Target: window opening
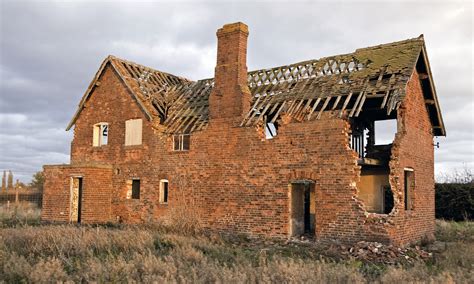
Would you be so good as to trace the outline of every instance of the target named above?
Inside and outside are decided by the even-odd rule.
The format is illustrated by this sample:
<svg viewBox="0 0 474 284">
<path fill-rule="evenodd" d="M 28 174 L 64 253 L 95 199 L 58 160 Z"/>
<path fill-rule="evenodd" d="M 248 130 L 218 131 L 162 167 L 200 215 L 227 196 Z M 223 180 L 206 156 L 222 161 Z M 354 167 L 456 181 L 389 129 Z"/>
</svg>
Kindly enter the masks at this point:
<svg viewBox="0 0 474 284">
<path fill-rule="evenodd" d="M 160 203 L 168 203 L 168 180 L 161 180 L 160 183 L 160 194 L 159 199 L 160 197 Z"/>
<path fill-rule="evenodd" d="M 397 132 L 397 120 L 395 119 L 391 119 L 387 120 L 375 121 L 375 128 L 374 132 L 376 133 L 375 140 L 375 145 L 383 145 L 392 144 L 394 140 L 395 136 Z"/>
<path fill-rule="evenodd" d="M 268 122 L 270 123 L 266 123 L 265 131 L 265 135 L 266 139 L 273 139 L 277 134 L 277 128 L 278 128 L 276 123 Z"/>
<path fill-rule="evenodd" d="M 414 173 L 413 169 L 405 169 L 404 174 L 404 206 L 405 210 L 412 210 L 413 208 L 413 199 L 414 177 Z"/>
<path fill-rule="evenodd" d="M 140 180 L 138 179 L 127 180 L 127 199 L 140 199 Z"/>
<path fill-rule="evenodd" d="M 173 150 L 176 151 L 188 151 L 190 148 L 190 134 L 175 134 L 177 135 L 173 135 Z"/>
<path fill-rule="evenodd" d="M 93 146 L 97 147 L 100 146 L 107 145 L 108 143 L 108 123 L 100 122 L 102 123 L 95 124 L 93 128 Z"/>
</svg>

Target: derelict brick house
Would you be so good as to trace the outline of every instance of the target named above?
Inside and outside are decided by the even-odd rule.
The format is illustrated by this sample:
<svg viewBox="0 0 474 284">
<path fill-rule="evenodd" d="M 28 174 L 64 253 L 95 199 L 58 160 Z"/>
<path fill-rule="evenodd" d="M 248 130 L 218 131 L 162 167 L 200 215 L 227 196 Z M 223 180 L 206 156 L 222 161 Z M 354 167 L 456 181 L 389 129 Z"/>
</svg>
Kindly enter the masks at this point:
<svg viewBox="0 0 474 284">
<path fill-rule="evenodd" d="M 431 74 L 423 37 L 356 50 L 352 53 L 312 60 L 275 68 L 247 72 L 246 61 L 248 28 L 244 23 L 227 24 L 217 32 L 218 46 L 215 79 L 192 81 L 111 56 L 105 59 L 82 99 L 67 129 L 74 127 L 74 137 L 71 147 L 71 164 L 46 166 L 42 220 L 92 223 L 113 222 L 134 223 L 173 220 L 174 214 L 185 214 L 197 219 L 206 229 L 278 237 L 312 233 L 318 240 L 338 240 L 344 242 L 367 240 L 406 244 L 434 234 L 434 161 L 433 136 L 445 136 L 445 131 Z M 393 143 L 384 145 L 378 143 L 377 124 L 386 121 L 394 121 L 396 126 Z"/>
</svg>

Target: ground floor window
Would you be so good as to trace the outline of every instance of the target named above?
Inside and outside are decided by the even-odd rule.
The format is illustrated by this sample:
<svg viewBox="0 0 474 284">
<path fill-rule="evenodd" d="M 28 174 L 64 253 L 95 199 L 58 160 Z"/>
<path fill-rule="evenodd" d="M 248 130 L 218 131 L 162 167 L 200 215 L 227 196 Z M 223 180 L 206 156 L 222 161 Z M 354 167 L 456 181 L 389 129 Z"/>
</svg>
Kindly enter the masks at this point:
<svg viewBox="0 0 474 284">
<path fill-rule="evenodd" d="M 127 181 L 127 199 L 140 199 L 140 179 L 133 179 Z"/>
<path fill-rule="evenodd" d="M 159 202 L 162 203 L 168 203 L 168 180 L 163 179 L 163 180 L 160 181 L 160 189 Z"/>
<path fill-rule="evenodd" d="M 413 208 L 413 200 L 414 180 L 414 170 L 410 168 L 406 168 L 404 171 L 404 206 L 405 210 L 412 210 Z"/>
</svg>

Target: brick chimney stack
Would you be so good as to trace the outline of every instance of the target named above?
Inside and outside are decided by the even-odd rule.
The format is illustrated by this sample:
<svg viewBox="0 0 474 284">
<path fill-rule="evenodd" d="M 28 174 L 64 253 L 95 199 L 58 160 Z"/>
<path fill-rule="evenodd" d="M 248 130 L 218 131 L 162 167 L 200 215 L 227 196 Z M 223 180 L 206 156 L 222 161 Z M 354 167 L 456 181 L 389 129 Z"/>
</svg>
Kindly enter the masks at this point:
<svg viewBox="0 0 474 284">
<path fill-rule="evenodd" d="M 251 95 L 247 83 L 247 68 L 246 63 L 248 30 L 248 26 L 240 22 L 236 23 L 225 25 L 217 31 L 218 44 L 217 51 L 217 64 L 215 70 L 215 84 L 212 92 L 210 96 L 210 114 L 211 118 L 235 118 L 236 122 L 241 120 L 244 115 L 250 110 Z"/>
</svg>

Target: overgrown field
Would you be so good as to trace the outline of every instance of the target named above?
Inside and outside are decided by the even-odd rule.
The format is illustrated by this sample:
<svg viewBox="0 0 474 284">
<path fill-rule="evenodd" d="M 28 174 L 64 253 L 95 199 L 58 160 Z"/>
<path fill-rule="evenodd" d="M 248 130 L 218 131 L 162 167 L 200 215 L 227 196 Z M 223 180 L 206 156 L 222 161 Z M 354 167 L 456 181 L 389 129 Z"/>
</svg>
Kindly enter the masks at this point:
<svg viewBox="0 0 474 284">
<path fill-rule="evenodd" d="M 11 282 L 56 282 L 60 281 L 127 282 L 217 282 L 221 283 L 260 282 L 279 282 L 359 283 L 372 282 L 389 283 L 422 282 L 447 283 L 474 283 L 474 223 L 437 221 L 437 246 L 423 247 L 434 254 L 428 259 L 388 265 L 372 261 L 364 261 L 344 254 L 330 246 L 276 242 L 268 240 L 249 240 L 244 237 L 207 234 L 188 229 L 159 226 L 83 226 L 61 225 L 39 225 L 32 215 L 17 217 L 10 212 L 1 214 L 0 228 L 0 281 Z"/>
</svg>

